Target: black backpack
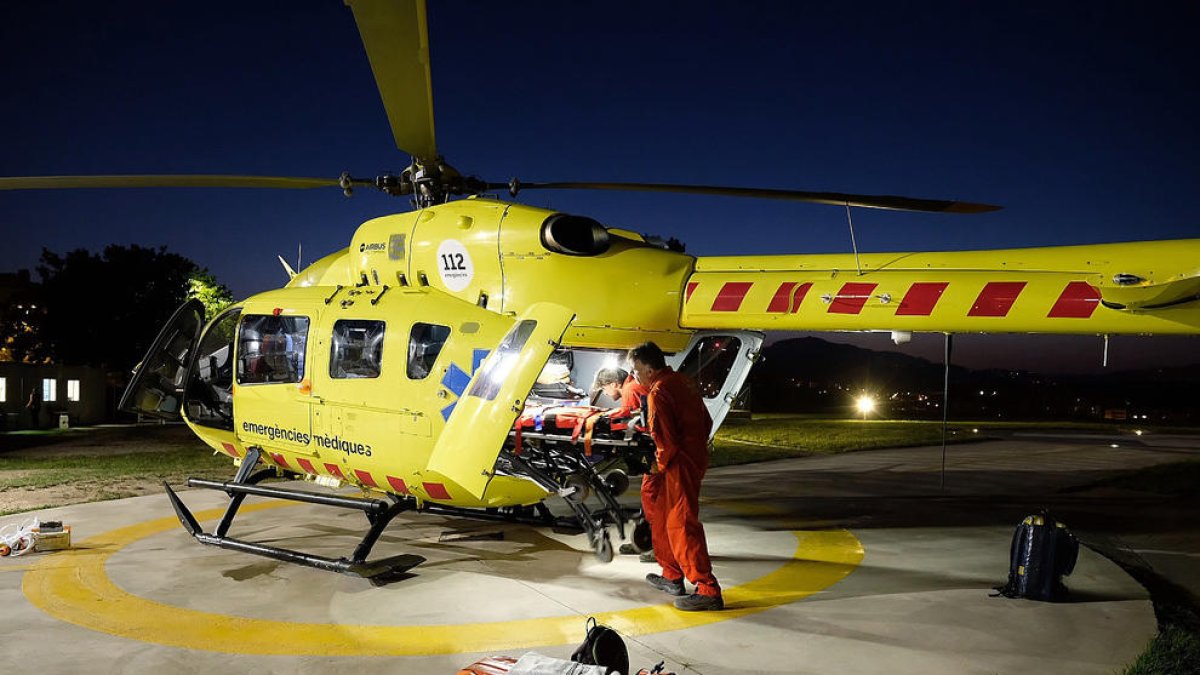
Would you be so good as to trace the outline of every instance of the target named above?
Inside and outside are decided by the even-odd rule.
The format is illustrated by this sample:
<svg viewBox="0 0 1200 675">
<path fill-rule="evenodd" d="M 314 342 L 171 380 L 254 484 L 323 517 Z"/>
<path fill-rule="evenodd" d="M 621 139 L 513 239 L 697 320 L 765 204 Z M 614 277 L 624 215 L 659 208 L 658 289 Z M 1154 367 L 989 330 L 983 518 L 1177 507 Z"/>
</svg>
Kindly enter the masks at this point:
<svg viewBox="0 0 1200 675">
<path fill-rule="evenodd" d="M 1062 600 L 1068 592 L 1061 579 L 1073 571 L 1078 555 L 1079 542 L 1064 525 L 1043 511 L 1042 515 L 1028 516 L 1015 530 L 1010 550 L 1010 568 L 1007 584 L 996 588 L 998 595 L 1046 601 Z"/>
<path fill-rule="evenodd" d="M 608 626 L 597 624 L 594 618 L 589 617 L 587 634 L 583 642 L 571 656 L 571 661 L 586 665 L 596 665 L 606 667 L 608 675 L 629 675 L 629 661 L 628 652 L 623 640 L 617 632 Z"/>
</svg>

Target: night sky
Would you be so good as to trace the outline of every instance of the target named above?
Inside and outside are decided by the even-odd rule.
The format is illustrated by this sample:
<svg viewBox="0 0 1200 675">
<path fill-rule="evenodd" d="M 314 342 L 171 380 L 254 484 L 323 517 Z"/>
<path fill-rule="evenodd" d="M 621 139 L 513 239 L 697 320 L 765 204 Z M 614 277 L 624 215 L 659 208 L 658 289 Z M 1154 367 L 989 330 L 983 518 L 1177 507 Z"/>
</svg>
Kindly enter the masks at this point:
<svg viewBox="0 0 1200 675">
<path fill-rule="evenodd" d="M 439 149 L 457 169 L 491 180 L 600 180 L 718 184 L 950 198 L 1004 205 L 1000 212 L 969 216 L 854 210 L 860 249 L 875 251 L 995 248 L 1200 237 L 1200 133 L 1194 120 L 1200 105 L 1200 5 L 1193 3 L 1026 2 L 1022 3 L 767 2 L 723 3 L 516 2 L 430 2 L 430 34 Z M 338 0 L 308 0 L 284 3 L 0 2 L 0 60 L 4 97 L 0 112 L 0 175 L 139 173 L 225 173 L 335 177 L 345 170 L 364 176 L 403 168 L 349 9 Z M 329 191 L 137 189 L 0 193 L 0 272 L 35 266 L 41 250 L 98 249 L 109 243 L 164 245 L 208 268 L 240 298 L 286 281 L 275 254 L 294 260 L 300 243 L 307 262 L 346 245 L 356 225 L 368 218 L 409 208 L 406 200 L 360 190 L 351 200 Z M 680 238 L 697 255 L 849 251 L 845 211 L 828 206 L 696 196 L 530 191 L 520 200 L 594 217 L 608 225 Z M 1079 370 L 1099 366 L 1100 338 L 968 339 L 955 359 L 963 364 Z M 1123 338 L 1113 342 L 1114 368 L 1200 361 L 1197 338 Z M 909 353 L 940 353 L 941 336 L 928 336 Z M 888 339 L 870 335 L 857 343 L 883 349 Z"/>
</svg>

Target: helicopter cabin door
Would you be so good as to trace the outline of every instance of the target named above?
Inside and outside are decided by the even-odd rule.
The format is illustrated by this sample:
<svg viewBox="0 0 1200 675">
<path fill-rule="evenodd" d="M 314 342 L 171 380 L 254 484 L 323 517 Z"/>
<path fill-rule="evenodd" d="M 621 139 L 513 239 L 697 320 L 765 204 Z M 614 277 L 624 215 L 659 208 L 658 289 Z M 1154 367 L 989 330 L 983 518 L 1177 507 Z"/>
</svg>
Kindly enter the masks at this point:
<svg viewBox="0 0 1200 675">
<path fill-rule="evenodd" d="M 560 346 L 562 337 L 575 315 L 570 309 L 551 303 L 537 303 L 517 317 L 514 325 L 483 362 L 465 388 L 465 393 L 457 402 L 429 457 L 426 473 L 445 481 L 451 492 L 460 491 L 476 499 L 482 499 L 492 477 L 497 457 L 539 374 L 554 351 Z"/>
<path fill-rule="evenodd" d="M 694 335 L 687 348 L 667 358 L 667 363 L 676 370 L 692 377 L 696 380 L 713 422 L 712 435 L 716 433 L 729 411 L 759 354 L 764 337 L 762 333 L 749 331 L 723 332 L 700 331 Z"/>
<path fill-rule="evenodd" d="M 279 453 L 283 451 L 311 456 L 311 373 L 314 347 L 311 336 L 320 320 L 323 303 L 303 295 L 312 295 L 311 289 L 286 289 L 267 294 L 263 298 L 247 302 L 243 308 L 237 334 L 234 391 L 234 416 L 235 432 L 244 445 L 261 447 L 285 468 L 294 468 Z"/>
<path fill-rule="evenodd" d="M 179 307 L 160 332 L 137 368 L 119 403 L 120 410 L 171 421 L 178 421 L 182 418 L 180 412 L 190 358 L 204 324 L 205 309 L 198 300 L 191 300 Z"/>
<path fill-rule="evenodd" d="M 313 465 L 351 483 L 386 489 L 424 499 L 446 499 L 437 481 L 428 481 L 421 475 L 436 438 L 451 417 L 473 373 L 512 325 L 514 320 L 430 287 L 394 287 L 374 294 L 378 289 L 365 288 L 326 308 L 313 343 L 315 351 L 312 372 L 312 435 L 319 461 Z"/>
</svg>

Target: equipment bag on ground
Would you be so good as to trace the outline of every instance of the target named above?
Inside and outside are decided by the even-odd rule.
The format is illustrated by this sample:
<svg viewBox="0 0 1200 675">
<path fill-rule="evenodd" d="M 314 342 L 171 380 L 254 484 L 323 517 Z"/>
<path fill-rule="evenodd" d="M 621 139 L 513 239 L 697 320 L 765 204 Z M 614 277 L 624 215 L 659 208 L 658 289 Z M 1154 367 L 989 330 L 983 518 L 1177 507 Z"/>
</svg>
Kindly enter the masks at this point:
<svg viewBox="0 0 1200 675">
<path fill-rule="evenodd" d="M 629 671 L 629 661 L 628 652 L 623 640 L 615 630 L 604 625 L 598 625 L 594 618 L 588 617 L 586 638 L 572 655 L 571 660 L 577 663 L 604 667 L 610 675 L 614 674 L 627 675 Z"/>
<path fill-rule="evenodd" d="M 1065 525 L 1045 514 L 1026 517 L 1016 528 L 1010 550 L 1010 568 L 1007 584 L 996 588 L 998 595 L 1048 601 L 1062 600 L 1068 592 L 1061 579 L 1073 571 L 1078 555 L 1078 542 Z"/>
</svg>

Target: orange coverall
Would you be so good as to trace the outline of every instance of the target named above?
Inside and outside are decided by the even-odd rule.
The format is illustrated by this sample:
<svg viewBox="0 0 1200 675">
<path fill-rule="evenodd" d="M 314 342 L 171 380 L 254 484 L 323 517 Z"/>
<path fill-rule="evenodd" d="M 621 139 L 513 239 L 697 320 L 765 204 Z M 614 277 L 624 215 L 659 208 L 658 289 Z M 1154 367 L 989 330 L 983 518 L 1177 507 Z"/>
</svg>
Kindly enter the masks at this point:
<svg viewBox="0 0 1200 675">
<path fill-rule="evenodd" d="M 708 467 L 708 439 L 712 426 L 711 418 L 694 381 L 690 378 L 667 368 L 659 372 L 648 393 L 649 429 L 656 446 L 657 473 L 645 476 L 643 486 L 643 505 L 647 502 L 647 491 L 654 506 L 646 513 L 651 526 L 655 555 L 666 579 L 675 580 L 685 577 L 696 585 L 696 593 L 717 597 L 722 592 L 712 571 L 704 530 L 699 520 L 698 498 L 703 477 Z"/>
<path fill-rule="evenodd" d="M 621 409 L 632 411 L 641 410 L 644 401 L 648 393 L 647 389 L 643 385 L 636 381 L 633 375 L 628 375 L 621 388 L 621 397 L 619 407 Z"/>
<path fill-rule="evenodd" d="M 661 485 L 660 474 L 654 473 L 648 473 L 643 476 L 641 492 L 641 501 L 643 509 L 643 517 L 650 524 L 652 541 L 657 537 L 662 537 L 661 541 L 666 541 L 665 534 L 656 534 L 655 523 L 665 523 L 665 515 L 657 512 L 658 502 L 661 492 Z M 638 382 L 631 373 L 622 384 L 619 409 L 630 411 L 641 411 L 648 394 L 647 388 Z"/>
</svg>

